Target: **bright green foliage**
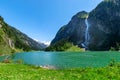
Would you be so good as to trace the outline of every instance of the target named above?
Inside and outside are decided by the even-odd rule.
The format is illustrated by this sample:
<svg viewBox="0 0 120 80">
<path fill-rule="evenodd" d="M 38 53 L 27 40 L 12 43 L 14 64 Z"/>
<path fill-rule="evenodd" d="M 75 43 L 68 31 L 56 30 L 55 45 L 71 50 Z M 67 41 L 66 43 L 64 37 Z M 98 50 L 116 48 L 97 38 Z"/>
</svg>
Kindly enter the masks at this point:
<svg viewBox="0 0 120 80">
<path fill-rule="evenodd" d="M 12 27 L 6 23 L 5 22 L 1 16 L 0 17 L 0 54 L 7 54 L 21 51 L 25 51 L 36 50 L 40 50 L 41 45 L 32 39 L 30 38 L 26 35 L 13 27 Z"/>
<path fill-rule="evenodd" d="M 61 70 L 51 70 L 43 69 L 38 67 L 30 66 L 19 64 L 8 64 L 0 63 L 0 80 L 120 80 L 120 64 L 115 65 L 113 66 L 109 66 L 101 68 L 81 68 L 77 69 Z"/>
<path fill-rule="evenodd" d="M 56 43 L 52 45 L 47 48 L 46 47 L 46 51 L 71 51 L 69 52 L 78 51 L 83 51 L 83 50 L 76 46 L 72 44 L 72 43 L 65 39 L 61 40 Z"/>
<path fill-rule="evenodd" d="M 72 46 L 74 45 L 72 43 L 67 41 L 68 40 L 62 39 L 64 40 L 61 40 L 56 43 L 52 45 L 47 48 L 46 47 L 46 51 L 64 51 L 68 49 Z"/>
<path fill-rule="evenodd" d="M 7 44 L 5 41 L 6 41 L 6 39 L 4 31 L 3 32 L 2 28 L 0 28 L 0 55 L 4 53 L 5 54 L 11 53 L 11 49 Z"/>
<path fill-rule="evenodd" d="M 88 14 L 84 14 L 82 15 L 78 15 L 78 18 L 88 18 Z"/>
<path fill-rule="evenodd" d="M 73 46 L 71 47 L 65 51 L 72 52 L 82 52 L 86 50 L 84 48 L 80 48 L 77 46 Z"/>
<path fill-rule="evenodd" d="M 77 14 L 78 19 L 79 18 L 84 19 L 88 18 L 89 14 L 87 12 L 83 11 L 82 12 Z"/>
<path fill-rule="evenodd" d="M 20 51 L 24 51 L 22 50 L 26 51 L 30 50 L 29 46 L 28 46 L 22 41 L 21 36 L 24 36 L 20 34 L 23 34 L 21 32 L 16 30 L 15 28 L 11 27 L 2 20 L 4 19 L 0 19 L 0 25 L 2 25 L 2 27 L 0 29 L 0 54 L 6 54 L 13 53 L 17 51 L 19 52 Z M 14 44 L 14 46 L 10 46 L 9 40 L 11 40 L 11 44 Z"/>
<path fill-rule="evenodd" d="M 11 48 L 9 46 L 2 44 L 0 44 L 0 54 L 1 56 L 4 52 L 4 54 L 8 54 L 11 53 Z"/>
<path fill-rule="evenodd" d="M 9 26 L 10 25 L 5 24 L 5 27 L 4 25 L 3 29 L 7 36 L 13 40 L 14 40 L 15 47 L 21 49 L 23 49 L 25 51 L 29 51 L 30 49 L 30 47 L 25 43 L 23 35 L 24 36 L 26 35 L 24 35 L 19 31 L 14 28 Z"/>
</svg>

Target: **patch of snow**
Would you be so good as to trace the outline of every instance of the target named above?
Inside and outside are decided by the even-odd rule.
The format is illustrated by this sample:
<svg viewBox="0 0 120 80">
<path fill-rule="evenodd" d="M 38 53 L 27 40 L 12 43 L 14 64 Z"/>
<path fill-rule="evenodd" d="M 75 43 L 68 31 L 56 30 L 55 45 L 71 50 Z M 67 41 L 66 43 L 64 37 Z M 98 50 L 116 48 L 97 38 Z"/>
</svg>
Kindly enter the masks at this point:
<svg viewBox="0 0 120 80">
<path fill-rule="evenodd" d="M 40 41 L 36 39 L 33 39 L 36 41 L 40 43 L 42 43 L 46 45 L 47 46 L 49 46 L 51 42 L 52 41 Z"/>
<path fill-rule="evenodd" d="M 39 40 L 35 39 L 33 39 L 37 42 L 41 42 Z"/>
<path fill-rule="evenodd" d="M 45 45 L 49 46 L 51 42 L 52 41 L 42 41 Z"/>
</svg>

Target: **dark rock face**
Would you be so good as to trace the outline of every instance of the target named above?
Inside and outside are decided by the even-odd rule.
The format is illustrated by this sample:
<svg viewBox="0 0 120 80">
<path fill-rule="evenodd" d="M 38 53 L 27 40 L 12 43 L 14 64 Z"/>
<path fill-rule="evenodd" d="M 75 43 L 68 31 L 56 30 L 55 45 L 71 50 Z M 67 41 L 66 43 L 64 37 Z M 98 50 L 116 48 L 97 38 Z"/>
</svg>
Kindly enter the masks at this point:
<svg viewBox="0 0 120 80">
<path fill-rule="evenodd" d="M 55 38 L 52 42 L 51 44 L 53 44 L 65 38 L 67 38 L 67 39 L 80 47 L 82 47 L 81 43 L 85 43 L 85 48 L 87 48 L 89 50 L 100 51 L 104 50 L 108 50 L 112 47 L 116 48 L 120 42 L 120 0 L 105 0 L 101 2 L 94 10 L 90 12 L 88 18 L 86 16 L 84 17 L 80 17 L 83 15 L 88 15 L 88 13 L 84 12 L 85 11 L 79 13 L 73 17 L 71 21 L 65 26 L 60 29 Z M 87 30 L 87 35 L 89 35 L 89 38 L 87 41 L 86 36 L 87 38 L 86 33 Z M 85 22 L 85 19 L 87 18 L 87 20 L 88 26 Z"/>
<path fill-rule="evenodd" d="M 85 31 L 86 27 L 85 20 L 88 15 L 88 13 L 84 11 L 77 13 L 76 15 L 72 17 L 71 21 L 66 25 L 61 28 L 58 32 L 56 36 L 51 43 L 51 45 L 52 45 L 57 42 L 63 39 L 68 39 L 68 41 L 73 42 L 73 44 L 81 46 L 81 42 L 82 44 L 85 40 Z"/>
<path fill-rule="evenodd" d="M 116 43 L 120 43 L 120 0 L 105 0 L 97 6 L 92 12 L 91 11 L 88 18 L 88 22 L 91 24 L 89 24 L 90 26 L 89 30 L 90 38 L 88 46 L 90 50 L 109 50 L 113 45 L 113 47 L 116 46 Z"/>
</svg>

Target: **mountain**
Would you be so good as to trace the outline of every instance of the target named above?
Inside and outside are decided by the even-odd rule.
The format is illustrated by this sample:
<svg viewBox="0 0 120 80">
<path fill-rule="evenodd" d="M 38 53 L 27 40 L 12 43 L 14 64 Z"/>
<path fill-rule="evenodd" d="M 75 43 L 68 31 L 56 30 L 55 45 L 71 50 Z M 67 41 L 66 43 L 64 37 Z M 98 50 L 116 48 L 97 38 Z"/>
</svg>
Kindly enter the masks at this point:
<svg viewBox="0 0 120 80">
<path fill-rule="evenodd" d="M 108 50 L 112 47 L 116 47 L 118 42 L 119 45 L 120 41 L 120 0 L 105 0 L 99 4 L 92 12 L 90 12 L 88 19 L 88 21 L 90 24 L 89 32 L 90 36 L 89 45 L 88 45 L 90 50 Z"/>
<path fill-rule="evenodd" d="M 73 16 L 70 22 L 66 25 L 65 25 L 62 27 L 61 28 L 57 33 L 55 38 L 52 40 L 51 44 L 47 49 L 46 47 L 46 51 L 51 51 L 49 50 L 54 51 L 65 51 L 70 50 L 71 52 L 74 48 L 74 51 L 83 51 L 82 49 L 78 49 L 78 47 L 82 47 L 82 45 L 80 44 L 84 43 L 85 39 L 84 36 L 85 38 L 85 31 L 87 26 L 86 25 L 85 21 L 88 16 L 88 13 L 84 11 L 83 11 L 81 12 L 80 12 Z"/>
<path fill-rule="evenodd" d="M 81 12 L 77 13 L 76 15 L 72 17 L 71 21 L 66 25 L 62 27 L 61 28 L 56 35 L 56 37 L 52 40 L 51 45 L 52 45 L 61 40 L 66 39 L 71 42 L 72 42 L 76 45 L 77 45 L 81 46 L 81 42 L 82 44 L 85 40 L 84 35 L 85 37 L 85 30 L 87 26 L 86 27 L 85 20 L 88 15 L 88 13 L 84 11 Z"/>
<path fill-rule="evenodd" d="M 46 47 L 47 46 L 42 43 L 39 43 L 29 37 L 25 34 L 21 32 L 13 27 L 12 27 L 6 23 L 5 22 L 3 18 L 1 16 L 0 18 L 0 54 L 7 53 L 12 53 L 20 51 L 24 51 L 35 50 L 40 50 Z"/>
<path fill-rule="evenodd" d="M 120 0 L 104 0 L 94 9 L 92 11 L 88 13 L 84 11 L 78 13 L 74 16 L 73 17 L 70 22 L 66 25 L 62 27 L 61 28 L 57 33 L 54 39 L 52 40 L 51 45 L 51 46 L 59 42 L 64 39 L 68 39 L 66 40 L 68 41 L 74 44 L 74 45 L 78 45 L 79 47 L 83 47 L 89 50 L 99 51 L 106 50 L 110 50 L 112 46 L 112 48 L 118 49 L 120 44 Z"/>
</svg>

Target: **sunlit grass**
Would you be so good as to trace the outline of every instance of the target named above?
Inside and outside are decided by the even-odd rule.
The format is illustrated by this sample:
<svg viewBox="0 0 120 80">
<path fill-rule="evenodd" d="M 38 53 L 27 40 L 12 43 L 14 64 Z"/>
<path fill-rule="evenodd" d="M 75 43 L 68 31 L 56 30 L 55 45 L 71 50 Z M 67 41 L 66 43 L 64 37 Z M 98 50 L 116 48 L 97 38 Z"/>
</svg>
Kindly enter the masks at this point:
<svg viewBox="0 0 120 80">
<path fill-rule="evenodd" d="M 31 66 L 20 64 L 16 64 L 8 63 L 10 64 L 0 63 L 0 80 L 120 80 L 120 66 L 119 64 L 101 68 L 81 68 L 77 69 L 61 70 L 51 70 L 43 69 L 39 67 Z"/>
<path fill-rule="evenodd" d="M 84 48 L 80 48 L 77 46 L 73 46 L 71 47 L 65 51 L 69 52 L 84 52 L 86 50 Z"/>
</svg>

